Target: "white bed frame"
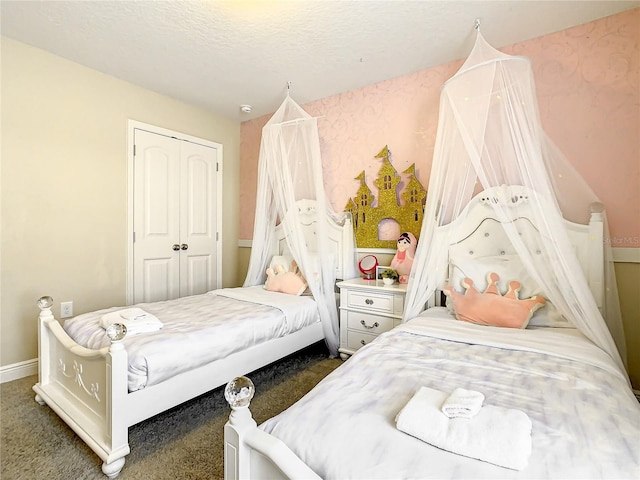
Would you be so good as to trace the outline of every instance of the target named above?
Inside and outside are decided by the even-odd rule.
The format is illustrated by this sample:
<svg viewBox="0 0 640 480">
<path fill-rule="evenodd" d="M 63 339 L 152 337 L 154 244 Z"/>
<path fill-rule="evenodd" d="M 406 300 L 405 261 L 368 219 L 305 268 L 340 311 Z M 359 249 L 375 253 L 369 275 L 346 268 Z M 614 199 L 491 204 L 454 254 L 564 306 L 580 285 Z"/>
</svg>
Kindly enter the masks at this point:
<svg viewBox="0 0 640 480">
<path fill-rule="evenodd" d="M 225 472 L 225 480 L 270 479 L 319 479 L 320 477 L 314 472 L 280 440 L 258 429 L 247 406 L 232 407 L 232 411 L 224 430 L 225 442 L 224 454 Z M 474 197 L 459 218 L 465 218 L 464 226 L 451 224 L 443 228 L 450 228 L 456 232 L 457 238 L 451 238 L 451 248 L 459 248 L 468 252 L 471 244 L 477 256 L 511 253 L 511 244 L 495 216 L 491 203 L 499 200 L 500 196 L 490 189 Z M 598 202 L 591 206 L 590 224 L 586 225 L 565 221 L 567 232 L 597 303 L 602 308 L 604 289 L 604 265 L 603 218 L 604 206 Z M 513 219 L 521 229 L 532 229 L 531 234 L 536 230 L 533 222 L 524 215 L 525 208 L 518 208 L 519 217 Z M 513 195 L 511 202 L 526 202 L 526 193 L 523 187 L 511 187 Z M 491 237 L 491 241 L 483 241 L 487 232 Z"/>
<path fill-rule="evenodd" d="M 315 323 L 287 336 L 274 339 L 176 376 L 159 384 L 129 393 L 127 386 L 128 359 L 122 341 L 112 341 L 111 346 L 98 350 L 85 349 L 71 339 L 51 312 L 50 304 L 44 296 L 38 303 L 41 309 L 38 332 L 39 356 L 39 381 L 33 388 L 38 403 L 49 405 L 103 461 L 102 470 L 109 478 L 116 478 L 125 464 L 125 456 L 130 452 L 128 441 L 128 428 L 133 425 L 225 384 L 235 377 L 258 369 L 323 339 L 324 335 L 321 322 Z M 329 220 L 331 245 L 337 260 L 337 278 L 343 278 L 343 272 L 349 274 L 355 269 L 352 226 L 349 217 L 341 226 Z M 315 231 L 315 209 L 312 201 L 306 201 L 300 227 L 304 230 L 306 238 L 312 238 Z M 277 254 L 281 254 L 286 244 L 281 227 L 278 231 Z"/>
</svg>

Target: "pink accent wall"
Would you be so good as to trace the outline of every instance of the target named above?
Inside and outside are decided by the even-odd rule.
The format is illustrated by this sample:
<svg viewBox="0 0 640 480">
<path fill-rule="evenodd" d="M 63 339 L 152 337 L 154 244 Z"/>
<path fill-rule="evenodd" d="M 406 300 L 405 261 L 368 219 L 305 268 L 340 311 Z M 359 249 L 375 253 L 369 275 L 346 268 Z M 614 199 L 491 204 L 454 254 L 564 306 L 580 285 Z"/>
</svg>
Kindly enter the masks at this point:
<svg viewBox="0 0 640 480">
<path fill-rule="evenodd" d="M 607 208 L 613 247 L 640 247 L 640 8 L 502 49 L 505 53 L 527 56 L 532 60 L 543 128 L 581 174 Z M 341 211 L 360 184 L 354 178 L 365 169 L 367 182 L 371 186 L 380 165 L 373 157 L 388 144 L 396 171 L 401 172 L 414 162 L 418 178 L 427 188 L 437 128 L 440 86 L 463 64 L 461 60 L 305 104 L 304 108 L 310 115 L 323 117 L 318 122 L 326 192 L 335 210 Z M 261 129 L 271 115 L 241 123 L 240 167 L 240 239 L 252 239 Z"/>
</svg>

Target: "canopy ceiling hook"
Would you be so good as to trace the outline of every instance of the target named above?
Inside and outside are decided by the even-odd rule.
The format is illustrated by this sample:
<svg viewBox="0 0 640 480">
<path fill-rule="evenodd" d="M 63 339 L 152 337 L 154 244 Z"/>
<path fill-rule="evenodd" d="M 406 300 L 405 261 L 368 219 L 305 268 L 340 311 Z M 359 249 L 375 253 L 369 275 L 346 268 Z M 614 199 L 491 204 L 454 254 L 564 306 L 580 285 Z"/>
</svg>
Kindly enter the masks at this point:
<svg viewBox="0 0 640 480">
<path fill-rule="evenodd" d="M 474 23 L 474 28 L 476 31 L 480 31 L 480 20 L 481 19 L 477 18 Z"/>
<path fill-rule="evenodd" d="M 291 88 L 291 83 L 292 83 L 291 81 L 287 81 L 287 93 L 289 96 Z"/>
</svg>

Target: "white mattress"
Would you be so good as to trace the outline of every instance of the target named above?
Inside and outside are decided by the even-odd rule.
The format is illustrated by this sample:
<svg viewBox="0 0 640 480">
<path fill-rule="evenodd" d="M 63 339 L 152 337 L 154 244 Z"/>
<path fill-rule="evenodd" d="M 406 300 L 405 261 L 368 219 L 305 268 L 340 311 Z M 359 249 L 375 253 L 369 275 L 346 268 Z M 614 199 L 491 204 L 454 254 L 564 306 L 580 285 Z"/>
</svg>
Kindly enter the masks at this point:
<svg viewBox="0 0 640 480">
<path fill-rule="evenodd" d="M 125 337 L 124 343 L 128 354 L 129 368 L 128 380 L 129 392 L 159 383 L 173 376 L 274 338 L 285 336 L 319 320 L 316 304 L 312 297 L 289 295 L 265 290 L 260 286 L 255 287 L 223 289 L 173 300 L 135 305 L 159 319 L 163 325 L 162 330 Z M 63 328 L 78 344 L 91 349 L 98 349 L 109 346 L 109 341 L 103 328 L 99 324 L 101 316 L 120 308 L 110 308 L 77 316 L 65 322 Z"/>
<path fill-rule="evenodd" d="M 383 335 L 361 349 L 302 399 L 286 411 L 262 424 L 260 428 L 279 438 L 323 479 L 373 479 L 426 478 L 451 479 L 579 479 L 640 479 L 640 407 L 623 377 L 606 354 L 573 329 L 553 329 L 519 330 L 480 326 L 454 320 L 439 308 L 432 317 L 419 317 Z M 450 393 L 457 387 L 481 391 L 485 396 L 485 404 L 522 410 L 532 419 L 532 452 L 525 470 L 516 471 L 441 450 L 396 429 L 394 418 L 422 385 Z"/>
</svg>

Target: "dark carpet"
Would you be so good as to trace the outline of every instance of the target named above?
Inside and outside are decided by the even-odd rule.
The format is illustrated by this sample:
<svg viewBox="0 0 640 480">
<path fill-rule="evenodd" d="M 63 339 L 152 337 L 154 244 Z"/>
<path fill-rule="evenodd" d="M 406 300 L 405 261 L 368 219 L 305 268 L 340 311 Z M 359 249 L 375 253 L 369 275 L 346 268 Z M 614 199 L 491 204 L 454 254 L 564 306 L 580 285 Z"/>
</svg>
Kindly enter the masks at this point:
<svg viewBox="0 0 640 480">
<path fill-rule="evenodd" d="M 130 451 L 119 479 L 162 480 L 223 479 L 223 428 L 231 410 L 224 398 L 224 386 L 129 428 Z M 32 387 L 38 378 L 32 376 L 0 385 L 0 424 L 1 428 L 0 473 L 2 480 L 55 480 L 106 479 L 101 470 L 101 461 L 49 407 L 35 403 Z M 256 385 L 256 395 L 251 404 L 251 411 L 258 424 L 286 409 L 305 394 L 323 378 L 342 363 L 339 359 L 329 359 L 325 346 L 320 343 L 248 375 Z"/>
</svg>

